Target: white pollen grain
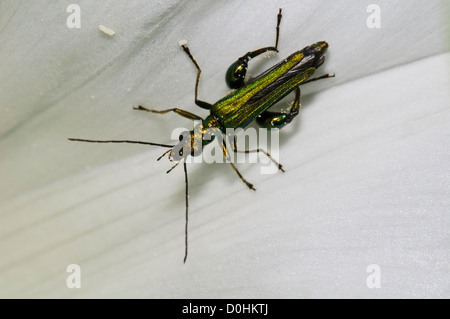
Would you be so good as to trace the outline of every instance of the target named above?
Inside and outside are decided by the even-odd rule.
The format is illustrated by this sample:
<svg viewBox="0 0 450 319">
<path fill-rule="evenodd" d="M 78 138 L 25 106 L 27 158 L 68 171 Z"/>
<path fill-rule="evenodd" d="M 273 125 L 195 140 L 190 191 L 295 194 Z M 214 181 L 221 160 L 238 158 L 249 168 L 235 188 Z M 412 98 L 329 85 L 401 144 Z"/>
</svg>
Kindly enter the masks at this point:
<svg viewBox="0 0 450 319">
<path fill-rule="evenodd" d="M 99 30 L 106 34 L 110 36 L 113 36 L 116 32 L 110 29 L 103 25 L 99 25 Z"/>
</svg>

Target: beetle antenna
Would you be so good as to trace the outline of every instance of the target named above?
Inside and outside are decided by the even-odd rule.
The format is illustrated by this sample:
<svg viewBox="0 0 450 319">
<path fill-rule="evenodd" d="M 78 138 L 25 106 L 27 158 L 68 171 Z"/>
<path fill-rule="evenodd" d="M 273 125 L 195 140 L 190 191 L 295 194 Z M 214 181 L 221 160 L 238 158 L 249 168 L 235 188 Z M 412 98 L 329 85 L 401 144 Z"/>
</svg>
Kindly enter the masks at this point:
<svg viewBox="0 0 450 319">
<path fill-rule="evenodd" d="M 85 142 L 96 143 L 127 143 L 140 144 L 158 146 L 162 147 L 173 148 L 174 146 L 175 145 L 170 145 L 157 143 L 149 142 L 138 141 L 126 140 L 92 140 L 84 139 L 72 138 L 68 138 L 68 140 L 73 141 Z"/>
<path fill-rule="evenodd" d="M 187 258 L 188 252 L 188 196 L 188 181 L 187 166 L 185 161 L 183 164 L 184 165 L 185 181 L 185 204 L 186 208 L 185 217 L 185 254 L 184 258 L 183 263 L 185 263 Z"/>
</svg>

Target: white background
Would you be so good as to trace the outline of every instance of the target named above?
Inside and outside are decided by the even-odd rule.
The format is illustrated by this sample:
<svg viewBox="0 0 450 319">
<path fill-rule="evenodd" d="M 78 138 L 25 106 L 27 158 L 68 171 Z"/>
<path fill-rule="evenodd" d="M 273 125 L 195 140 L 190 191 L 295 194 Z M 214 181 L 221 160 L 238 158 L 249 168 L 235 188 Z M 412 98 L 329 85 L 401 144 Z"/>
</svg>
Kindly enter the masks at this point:
<svg viewBox="0 0 450 319">
<path fill-rule="evenodd" d="M 77 1 L 81 8 L 81 29 L 69 29 L 66 25 L 68 1 L 6 1 L 0 3 L 0 298 L 23 297 L 292 298 L 338 297 L 375 298 L 450 297 L 449 271 L 450 187 L 449 1 L 135 1 L 131 3 L 112 1 Z M 269 60 L 255 61 L 251 70 L 256 73 L 311 43 L 325 39 L 330 46 L 326 61 L 317 74 L 336 72 L 336 78 L 304 85 L 301 115 L 280 133 L 280 159 L 287 172 L 260 176 L 258 163 L 238 165 L 246 178 L 255 184 L 257 191 L 251 193 L 226 164 L 188 166 L 190 183 L 190 256 L 184 265 L 184 178 L 181 166 L 168 175 L 164 173 L 172 165 L 166 159 L 156 162 L 163 149 L 137 145 L 70 143 L 68 137 L 100 139 L 131 139 L 168 143 L 173 128 L 190 126 L 190 122 L 173 114 L 161 116 L 131 110 L 137 103 L 154 108 L 181 107 L 205 117 L 208 113 L 193 104 L 195 68 L 177 44 L 184 38 L 203 70 L 199 98 L 213 103 L 228 92 L 223 78 L 227 67 L 245 52 L 274 44 L 277 8 L 283 8 L 279 53 Z M 81 265 L 81 289 L 67 289 L 65 271 L 68 264 Z M 368 29 L 366 7 L 373 2 L 381 7 L 381 29 Z M 381 270 L 381 289 L 368 289 L 366 266 L 377 263 Z M 100 23 L 117 32 L 112 38 L 98 30 Z"/>
</svg>

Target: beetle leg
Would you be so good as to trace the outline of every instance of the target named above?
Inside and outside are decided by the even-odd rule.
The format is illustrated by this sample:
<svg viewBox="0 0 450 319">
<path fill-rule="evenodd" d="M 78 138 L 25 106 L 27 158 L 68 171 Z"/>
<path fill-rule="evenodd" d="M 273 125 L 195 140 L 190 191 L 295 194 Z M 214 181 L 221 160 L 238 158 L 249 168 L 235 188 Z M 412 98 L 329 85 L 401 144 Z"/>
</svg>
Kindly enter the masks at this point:
<svg viewBox="0 0 450 319">
<path fill-rule="evenodd" d="M 203 120 L 201 117 L 192 113 L 178 108 L 174 108 L 163 110 L 155 110 L 138 105 L 137 107 L 132 107 L 134 108 L 132 109 L 145 111 L 160 114 L 165 114 L 171 112 L 173 112 L 183 117 L 187 118 L 191 120 Z"/>
<path fill-rule="evenodd" d="M 273 158 L 270 154 L 270 153 L 265 150 L 261 148 L 253 149 L 239 150 L 237 149 L 237 145 L 236 136 L 234 136 L 233 151 L 235 153 L 254 153 L 254 152 L 258 153 L 262 153 L 266 155 L 276 166 L 277 164 L 278 169 L 282 171 L 283 172 L 285 172 L 282 165 L 274 159 Z"/>
<path fill-rule="evenodd" d="M 186 43 L 180 43 L 181 46 L 183 50 L 189 57 L 194 64 L 197 69 L 197 73 L 195 87 L 195 104 L 200 107 L 205 109 L 209 109 L 213 106 L 209 103 L 198 99 L 198 91 L 199 83 L 201 72 L 201 70 L 198 63 L 193 56 L 190 51 Z"/>
<path fill-rule="evenodd" d="M 282 16 L 281 11 L 283 10 L 280 8 L 277 16 L 276 37 L 275 46 L 266 47 L 256 50 L 248 52 L 235 61 L 228 69 L 225 76 L 226 82 L 229 88 L 234 89 L 239 89 L 245 85 L 245 77 L 247 70 L 249 60 L 263 53 L 270 51 L 278 52 L 278 47 L 280 28 L 280 24 Z"/>
<path fill-rule="evenodd" d="M 226 141 L 224 141 L 222 149 L 223 149 L 223 154 L 225 158 L 229 163 L 238 176 L 246 185 L 250 190 L 252 190 L 256 191 L 256 190 L 252 184 L 245 179 L 231 160 L 231 158 L 226 149 L 225 142 Z"/>
<path fill-rule="evenodd" d="M 296 87 L 295 90 L 296 93 L 294 103 L 289 112 L 289 113 L 276 112 L 266 111 L 259 115 L 256 120 L 257 124 L 262 127 L 271 129 L 276 128 L 280 129 L 291 122 L 299 113 L 301 108 L 301 96 L 300 87 Z M 309 79 L 301 83 L 301 85 L 311 82 L 323 79 L 328 78 L 334 77 L 335 75 L 326 74 L 319 77 Z"/>
<path fill-rule="evenodd" d="M 295 87 L 295 98 L 294 103 L 289 112 L 290 113 L 274 112 L 266 111 L 259 115 L 256 119 L 256 123 L 261 127 L 271 129 L 275 129 L 275 128 L 279 129 L 283 128 L 287 124 L 288 124 L 298 115 L 301 108 L 301 92 L 299 87 Z"/>
</svg>

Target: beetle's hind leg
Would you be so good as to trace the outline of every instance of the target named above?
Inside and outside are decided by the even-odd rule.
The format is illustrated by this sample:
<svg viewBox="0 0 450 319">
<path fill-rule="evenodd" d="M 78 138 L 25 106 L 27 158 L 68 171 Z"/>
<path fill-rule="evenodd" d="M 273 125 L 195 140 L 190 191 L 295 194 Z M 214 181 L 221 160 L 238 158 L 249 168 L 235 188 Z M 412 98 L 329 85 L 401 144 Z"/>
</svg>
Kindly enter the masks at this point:
<svg viewBox="0 0 450 319">
<path fill-rule="evenodd" d="M 209 103 L 198 99 L 198 90 L 201 71 L 200 67 L 198 63 L 191 53 L 187 44 L 185 41 L 180 41 L 180 43 L 179 43 L 183 50 L 189 57 L 194 64 L 197 69 L 197 73 L 195 87 L 195 104 L 200 107 L 205 109 L 209 109 L 213 106 Z"/>
<path fill-rule="evenodd" d="M 266 111 L 259 115 L 256 119 L 256 123 L 261 127 L 271 129 L 280 129 L 291 122 L 299 113 L 301 108 L 301 92 L 299 87 L 295 87 L 295 99 L 293 104 L 289 112 L 289 113 L 276 112 Z"/>
<path fill-rule="evenodd" d="M 239 89 L 245 85 L 245 77 L 247 70 L 249 60 L 261 54 L 269 51 L 278 52 L 278 44 L 279 40 L 280 26 L 282 15 L 282 10 L 280 7 L 277 17 L 276 35 L 275 46 L 266 47 L 253 51 L 248 52 L 235 61 L 228 69 L 225 76 L 226 82 L 229 88 L 234 89 Z"/>
</svg>

